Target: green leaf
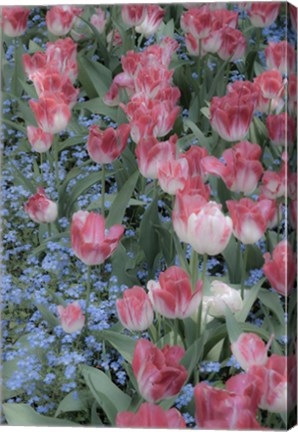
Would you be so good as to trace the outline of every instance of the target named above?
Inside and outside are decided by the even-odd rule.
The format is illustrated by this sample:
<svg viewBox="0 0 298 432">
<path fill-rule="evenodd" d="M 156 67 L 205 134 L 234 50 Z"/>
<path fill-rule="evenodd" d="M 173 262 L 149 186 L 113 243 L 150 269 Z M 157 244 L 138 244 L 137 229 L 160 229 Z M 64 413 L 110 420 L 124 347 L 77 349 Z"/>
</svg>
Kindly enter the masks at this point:
<svg viewBox="0 0 298 432">
<path fill-rule="evenodd" d="M 117 115 L 117 108 L 110 107 L 104 104 L 104 103 L 101 97 L 96 97 L 86 102 L 81 102 L 76 104 L 73 109 L 75 110 L 78 109 L 85 109 L 90 111 L 90 112 L 99 114 L 104 115 L 109 117 L 113 120 L 116 121 Z"/>
<path fill-rule="evenodd" d="M 144 252 L 150 268 L 153 266 L 155 258 L 159 252 L 159 237 L 156 228 L 160 223 L 158 212 L 157 198 L 155 198 L 146 210 L 143 216 L 142 221 L 140 225 L 140 238 L 139 243 Z"/>
<path fill-rule="evenodd" d="M 42 414 L 37 413 L 28 405 L 22 404 L 10 403 L 8 404 L 3 404 L 3 411 L 7 422 L 9 426 L 70 426 L 68 427 L 80 426 L 80 425 L 70 421 L 61 419 L 58 419 L 41 415 Z"/>
<path fill-rule="evenodd" d="M 116 224 L 121 224 L 125 213 L 126 207 L 127 207 L 132 194 L 135 188 L 139 175 L 139 171 L 135 171 L 129 178 L 125 183 L 121 189 L 117 194 L 109 211 L 109 213 L 106 221 L 106 225 L 108 228 Z"/>
<path fill-rule="evenodd" d="M 229 338 L 231 343 L 235 342 L 239 337 L 241 334 L 241 329 L 238 323 L 230 309 L 226 306 L 225 309 L 225 314 L 226 322 Z"/>
<path fill-rule="evenodd" d="M 65 210 L 65 214 L 69 217 L 72 213 L 73 207 L 79 197 L 80 196 L 85 192 L 92 186 L 97 183 L 101 182 L 101 175 L 103 174 L 96 172 L 89 174 L 86 178 L 80 180 L 71 190 L 67 199 L 67 206 Z"/>
<path fill-rule="evenodd" d="M 100 63 L 91 60 L 86 57 L 78 56 L 79 74 L 78 80 L 80 80 L 89 96 L 90 97 L 94 97 L 94 90 L 98 96 L 103 96 L 107 93 L 112 82 L 112 74 L 110 70 Z M 88 92 L 83 84 L 87 84 Z"/>
<path fill-rule="evenodd" d="M 84 411 L 88 413 L 89 406 L 93 400 L 93 397 L 89 390 L 78 390 L 73 391 L 63 398 L 63 399 L 59 404 L 54 417 L 58 417 L 61 413 L 80 411 Z"/>
<path fill-rule="evenodd" d="M 69 231 L 65 231 L 67 232 L 57 234 L 46 239 L 44 239 L 42 243 L 36 248 L 35 248 L 33 254 L 32 252 L 32 256 L 38 255 L 40 253 L 47 249 L 48 242 L 57 242 L 57 240 L 61 240 L 63 238 L 68 239 L 70 238 L 70 234 Z M 63 243 L 65 242 L 61 243 L 64 247 L 67 246 L 67 242 Z"/>
<path fill-rule="evenodd" d="M 231 283 L 240 283 L 241 279 L 241 264 L 242 262 L 238 244 L 234 236 L 231 236 L 230 240 L 227 246 L 222 253 L 223 256 L 226 262 L 228 269 L 229 276 Z"/>
<path fill-rule="evenodd" d="M 191 129 L 194 134 L 198 140 L 199 141 L 199 145 L 206 148 L 210 151 L 210 144 L 209 140 L 198 127 L 194 122 L 189 119 L 184 120 L 184 124 L 187 128 Z"/>
<path fill-rule="evenodd" d="M 37 93 L 33 85 L 31 85 L 27 84 L 23 79 L 22 81 L 19 77 L 19 82 L 21 86 L 27 94 L 28 95 L 32 98 L 35 99 L 39 98 L 38 97 Z"/>
<path fill-rule="evenodd" d="M 37 127 L 37 123 L 33 112 L 29 106 L 28 103 L 25 103 L 19 99 L 18 102 L 18 115 L 25 121 L 27 125 L 32 125 L 36 127 Z"/>
<path fill-rule="evenodd" d="M 180 363 L 187 369 L 188 373 L 188 378 L 189 378 L 192 372 L 199 363 L 202 358 L 204 346 L 206 335 L 204 332 L 201 337 L 196 340 L 187 350 L 183 358 Z"/>
<path fill-rule="evenodd" d="M 51 328 L 56 327 L 58 324 L 59 326 L 59 321 L 44 305 L 40 304 L 36 304 L 37 309 L 38 309 L 42 316 L 44 320 L 48 323 Z"/>
<path fill-rule="evenodd" d="M 24 134 L 27 135 L 26 128 L 20 125 L 19 123 L 10 121 L 10 120 L 3 118 L 2 117 L 2 122 L 7 125 L 11 127 L 16 130 L 18 130 Z"/>
<path fill-rule="evenodd" d="M 101 334 L 103 338 L 113 346 L 122 356 L 127 362 L 131 364 L 132 362 L 134 352 L 136 343 L 136 341 L 130 337 L 116 332 L 105 330 L 101 333 Z"/>
<path fill-rule="evenodd" d="M 105 373 L 95 368 L 86 365 L 82 365 L 81 368 L 85 381 L 91 392 L 99 405 L 104 411 L 109 419 L 113 426 L 115 421 L 116 416 L 119 411 L 126 411 L 131 403 L 131 398 L 123 392 L 109 379 Z"/>
<path fill-rule="evenodd" d="M 247 263 L 246 270 L 250 270 L 263 267 L 264 261 L 263 255 L 260 249 L 255 245 L 245 245 L 248 249 Z"/>
<path fill-rule="evenodd" d="M 10 163 L 12 164 L 10 165 L 15 172 L 15 179 L 17 183 L 21 184 L 29 191 L 34 194 L 36 193 L 36 188 L 31 182 L 31 181 L 26 178 L 16 166 L 14 163 Z"/>
<path fill-rule="evenodd" d="M 278 319 L 282 326 L 284 326 L 285 325 L 284 320 L 284 311 L 278 296 L 277 293 L 273 292 L 263 289 L 261 289 L 259 293 L 258 297 L 263 305 L 264 305 L 274 313 Z"/>
<path fill-rule="evenodd" d="M 58 152 L 60 152 L 68 148 L 73 146 L 82 144 L 82 147 L 85 146 L 85 140 L 83 135 L 79 136 L 71 137 L 60 143 L 59 142 Z"/>
<path fill-rule="evenodd" d="M 258 296 L 259 291 L 264 281 L 264 277 L 262 280 L 257 283 L 254 287 L 250 289 L 249 295 L 247 297 L 244 302 L 243 308 L 238 312 L 235 315 L 236 320 L 239 322 L 245 322 L 246 319 L 250 311 Z"/>
</svg>

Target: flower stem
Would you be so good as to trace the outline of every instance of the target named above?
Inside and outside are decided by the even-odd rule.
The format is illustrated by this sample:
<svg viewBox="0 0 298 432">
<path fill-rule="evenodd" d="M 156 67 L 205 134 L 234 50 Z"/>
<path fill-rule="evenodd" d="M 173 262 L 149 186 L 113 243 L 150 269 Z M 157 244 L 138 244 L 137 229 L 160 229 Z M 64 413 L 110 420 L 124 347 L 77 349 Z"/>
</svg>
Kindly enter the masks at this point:
<svg viewBox="0 0 298 432">
<path fill-rule="evenodd" d="M 192 250 L 190 262 L 190 270 L 192 290 L 194 291 L 197 282 L 198 276 L 198 256 L 197 252 L 193 249 Z"/>
<path fill-rule="evenodd" d="M 177 345 L 178 337 L 178 322 L 177 318 L 173 320 L 174 328 L 174 345 Z"/>
<path fill-rule="evenodd" d="M 241 295 L 242 301 L 244 298 L 244 283 L 245 279 L 246 269 L 248 254 L 248 248 L 247 245 L 243 254 L 243 264 L 242 268 L 241 285 Z"/>
<path fill-rule="evenodd" d="M 206 273 L 207 267 L 208 254 L 204 254 L 203 257 L 203 266 L 201 275 L 201 279 L 203 283 L 202 292 L 202 299 L 200 303 L 198 311 L 197 330 L 197 337 L 198 339 L 201 335 L 201 326 L 202 316 L 203 302 L 204 286 Z"/>
<path fill-rule="evenodd" d="M 102 170 L 101 187 L 101 212 L 103 217 L 105 217 L 105 173 L 106 169 L 105 168 L 105 164 L 102 164 Z"/>
<path fill-rule="evenodd" d="M 90 264 L 87 268 L 87 281 L 86 285 L 87 289 L 86 294 L 86 298 L 85 317 L 85 327 L 87 330 L 88 318 L 89 318 L 88 314 L 88 310 L 90 302 L 91 281 L 91 267 Z"/>
</svg>

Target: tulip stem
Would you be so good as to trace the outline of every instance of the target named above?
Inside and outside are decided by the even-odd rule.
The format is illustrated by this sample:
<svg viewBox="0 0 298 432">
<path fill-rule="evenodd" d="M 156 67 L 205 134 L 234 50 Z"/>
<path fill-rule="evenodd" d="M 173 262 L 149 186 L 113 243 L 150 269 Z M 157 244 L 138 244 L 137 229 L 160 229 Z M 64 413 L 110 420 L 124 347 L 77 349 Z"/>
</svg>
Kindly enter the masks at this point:
<svg viewBox="0 0 298 432">
<path fill-rule="evenodd" d="M 42 186 L 44 186 L 43 173 L 42 164 L 43 166 L 43 153 L 40 153 L 40 172 L 41 182 Z"/>
<path fill-rule="evenodd" d="M 91 282 L 91 267 L 90 265 L 86 268 L 88 268 L 87 273 L 87 282 L 86 287 L 87 285 L 86 298 L 85 316 L 85 327 L 87 330 L 88 316 L 88 310 L 90 302 L 90 298 Z"/>
<path fill-rule="evenodd" d="M 197 252 L 193 249 L 192 250 L 190 262 L 190 272 L 192 284 L 192 289 L 194 292 L 198 277 L 198 256 Z"/>
<path fill-rule="evenodd" d="M 174 345 L 177 345 L 178 337 L 178 320 L 176 319 L 172 320 L 174 321 Z"/>
<path fill-rule="evenodd" d="M 243 260 L 241 282 L 241 295 L 242 301 L 244 298 L 244 284 L 246 272 L 247 261 L 248 255 L 248 248 L 246 244 L 245 250 L 243 254 Z"/>
<path fill-rule="evenodd" d="M 102 164 L 102 170 L 101 187 L 101 212 L 103 217 L 105 217 L 105 164 Z"/>
<path fill-rule="evenodd" d="M 201 279 L 203 283 L 202 290 L 202 298 L 199 307 L 198 311 L 197 330 L 197 337 L 198 339 L 201 335 L 201 328 L 202 316 L 203 302 L 204 286 L 206 273 L 207 267 L 208 254 L 207 256 L 206 252 L 203 256 L 203 266 L 201 275 Z"/>
<path fill-rule="evenodd" d="M 203 264 L 201 276 L 201 279 L 204 285 L 206 273 L 207 267 L 208 255 L 205 253 L 203 256 Z"/>
</svg>

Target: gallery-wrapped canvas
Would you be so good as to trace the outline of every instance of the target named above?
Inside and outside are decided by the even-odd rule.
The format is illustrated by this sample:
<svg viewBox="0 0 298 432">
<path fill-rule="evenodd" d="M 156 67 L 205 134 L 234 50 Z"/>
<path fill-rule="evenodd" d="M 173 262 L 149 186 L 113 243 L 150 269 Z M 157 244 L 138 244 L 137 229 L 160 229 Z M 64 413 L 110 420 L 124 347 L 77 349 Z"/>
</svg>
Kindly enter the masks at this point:
<svg viewBox="0 0 298 432">
<path fill-rule="evenodd" d="M 1 262 L 2 424 L 13 426 L 75 426 L 231 430 L 249 429 L 286 430 L 296 424 L 297 379 L 296 298 L 297 155 L 296 134 L 297 93 L 297 63 L 296 54 L 297 8 L 286 2 L 207 3 L 25 6 L 5 6 L 1 7 L 2 163 L 2 257 Z"/>
</svg>

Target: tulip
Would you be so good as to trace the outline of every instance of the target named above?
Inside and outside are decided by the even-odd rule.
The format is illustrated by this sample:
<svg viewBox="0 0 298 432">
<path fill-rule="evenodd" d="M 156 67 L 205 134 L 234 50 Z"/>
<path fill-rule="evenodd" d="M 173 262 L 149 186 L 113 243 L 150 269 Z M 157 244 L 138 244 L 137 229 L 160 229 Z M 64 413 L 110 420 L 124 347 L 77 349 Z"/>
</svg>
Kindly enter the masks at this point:
<svg viewBox="0 0 298 432">
<path fill-rule="evenodd" d="M 94 212 L 82 211 L 81 210 L 73 214 L 71 226 L 71 242 L 73 250 L 76 256 L 87 265 L 98 265 L 104 262 L 107 258 L 111 256 L 117 247 L 124 231 L 124 227 L 117 225 L 112 226 L 107 235 L 105 231 L 105 221 L 103 216 Z"/>
<path fill-rule="evenodd" d="M 54 134 L 60 132 L 66 128 L 70 120 L 71 116 L 70 108 L 69 107 L 61 95 L 52 93 L 48 93 L 41 96 L 38 101 L 30 100 L 29 104 L 35 116 L 37 122 L 40 129 L 47 133 Z"/>
<path fill-rule="evenodd" d="M 165 66 L 159 66 L 154 68 L 149 66 L 138 69 L 135 78 L 135 89 L 137 93 L 144 93 L 148 98 L 153 99 L 157 95 L 160 90 L 165 88 L 169 86 L 173 75 L 173 70 L 169 71 Z"/>
<path fill-rule="evenodd" d="M 262 151 L 260 146 L 256 144 L 252 144 L 246 140 L 233 146 L 231 149 L 225 150 L 222 156 L 225 162 L 225 164 L 213 156 L 205 157 L 202 162 L 203 171 L 213 175 L 217 175 L 221 177 L 229 190 L 237 192 L 242 192 L 246 194 L 251 194 L 256 189 L 259 180 L 263 172 L 263 167 L 259 159 L 261 155 Z"/>
<path fill-rule="evenodd" d="M 225 25 L 221 33 L 221 44 L 217 52 L 218 56 L 225 61 L 229 59 L 232 61 L 238 60 L 244 56 L 246 48 L 246 40 L 243 34 L 240 30 L 235 29 Z"/>
<path fill-rule="evenodd" d="M 188 274 L 183 270 L 176 266 L 172 266 L 160 274 L 158 283 L 152 280 L 148 282 L 147 286 L 149 293 L 149 297 L 153 305 L 153 307 L 158 313 L 167 318 L 173 319 L 177 318 L 184 319 L 192 315 L 196 310 L 197 312 L 202 296 L 202 281 L 198 281 L 194 292 L 192 292 L 190 280 Z"/>
<path fill-rule="evenodd" d="M 174 408 L 166 410 L 159 406 L 145 402 L 140 407 L 136 413 L 132 412 L 121 412 L 117 414 L 116 421 L 116 427 L 135 428 L 152 428 L 175 429 L 186 428 L 185 422 L 181 414 Z"/>
<path fill-rule="evenodd" d="M 50 10 L 46 13 L 46 22 L 48 30 L 53 34 L 57 36 L 65 36 L 71 29 L 75 22 L 77 16 L 82 15 L 83 9 L 67 5 L 63 6 L 52 6 Z"/>
<path fill-rule="evenodd" d="M 205 383 L 200 383 L 195 386 L 194 394 L 195 400 L 195 415 L 197 424 L 199 428 L 212 429 L 225 429 L 229 430 L 234 429 L 258 429 L 261 427 L 256 420 L 256 415 L 251 409 L 251 401 L 249 396 L 236 394 L 225 390 L 213 387 Z"/>
<path fill-rule="evenodd" d="M 55 42 L 48 42 L 46 46 L 46 53 L 47 63 L 59 71 L 61 75 L 66 75 L 73 83 L 77 77 L 78 73 L 77 58 L 77 46 L 70 37 L 63 39 L 59 39 Z"/>
<path fill-rule="evenodd" d="M 102 34 L 104 31 L 107 20 L 105 18 L 105 12 L 101 9 L 103 8 L 98 7 L 97 9 L 96 7 L 96 13 L 91 16 L 90 20 L 91 24 L 95 27 L 100 34 Z"/>
<path fill-rule="evenodd" d="M 260 95 L 260 87 L 255 83 L 248 81 L 236 81 L 227 85 L 227 93 L 229 94 L 233 93 L 236 95 L 241 96 L 241 100 L 244 102 L 246 100 L 250 103 L 252 102 L 254 106 L 255 111 L 256 109 L 259 101 Z"/>
<path fill-rule="evenodd" d="M 266 170 L 262 178 L 262 183 L 260 187 L 260 191 L 269 199 L 276 199 L 285 196 L 286 190 L 287 175 L 286 174 L 286 164 L 283 164 L 279 172 L 272 171 Z"/>
<path fill-rule="evenodd" d="M 198 177 L 194 177 L 194 181 L 188 182 L 184 189 L 177 192 L 176 198 L 173 210 L 172 217 L 173 223 L 173 227 L 180 240 L 187 243 L 189 242 L 189 219 L 192 214 L 197 214 L 201 209 L 204 205 L 206 205 L 210 195 L 210 191 L 204 184 L 200 176 L 196 176 Z"/>
<path fill-rule="evenodd" d="M 122 45 L 122 39 L 121 35 L 117 29 L 115 30 L 111 30 L 108 34 L 106 38 L 107 43 L 110 44 L 112 43 L 112 46 L 117 47 Z"/>
<path fill-rule="evenodd" d="M 184 349 L 179 346 L 173 346 L 165 345 L 162 350 L 158 349 L 154 344 L 145 339 L 141 339 L 137 342 L 133 357 L 132 368 L 137 381 L 140 394 L 146 401 L 154 403 L 162 400 L 171 398 L 179 393 L 187 377 L 187 371 L 179 362 L 185 353 Z"/>
<path fill-rule="evenodd" d="M 269 212 L 268 219 L 268 223 L 267 225 L 268 229 L 272 229 L 277 226 L 279 220 L 281 220 L 282 216 L 282 203 L 279 204 L 279 207 L 276 199 L 270 199 L 271 203 L 271 211 Z M 268 198 L 265 194 L 260 194 L 257 201 L 268 200 Z"/>
<path fill-rule="evenodd" d="M 297 107 L 297 76 L 293 74 L 292 73 L 289 77 L 288 82 L 288 108 L 290 113 L 296 115 Z"/>
<path fill-rule="evenodd" d="M 288 75 L 295 72 L 296 60 L 296 53 L 294 47 L 286 41 L 281 41 L 283 42 L 275 43 L 271 42 L 265 49 L 266 64 L 269 69 L 277 69 L 282 74 L 286 74 Z"/>
<path fill-rule="evenodd" d="M 106 105 L 111 107 L 118 106 L 120 102 L 119 90 L 119 86 L 113 82 L 112 83 L 108 91 L 103 98 L 103 100 Z"/>
<path fill-rule="evenodd" d="M 248 15 L 250 19 L 251 23 L 254 27 L 261 28 L 267 27 L 274 23 L 279 13 L 280 9 L 280 2 L 267 2 L 269 3 L 261 2 L 252 2 L 250 8 L 248 11 Z"/>
<path fill-rule="evenodd" d="M 145 17 L 141 24 L 135 27 L 136 32 L 137 32 L 143 35 L 147 38 L 156 33 L 163 19 L 165 11 L 160 6 L 152 4 L 148 4 L 146 10 Z"/>
<path fill-rule="evenodd" d="M 111 127 L 106 129 L 105 131 L 101 131 L 97 125 L 91 125 L 88 138 L 87 147 L 88 153 L 92 160 L 100 164 L 105 164 L 110 163 L 120 156 L 124 150 L 127 144 L 128 139 L 130 132 L 130 126 L 127 124 L 122 124 L 116 130 Z"/>
<path fill-rule="evenodd" d="M 27 25 L 28 16 L 31 10 L 26 7 L 18 6 L 14 6 L 10 7 L 2 7 L 1 10 L 2 19 L 1 22 L 2 29 L 5 35 L 9 37 L 18 37 L 22 35 L 26 31 Z"/>
<path fill-rule="evenodd" d="M 208 156 L 208 151 L 206 148 L 193 145 L 186 152 L 179 155 L 179 158 L 184 158 L 187 160 L 189 168 L 189 175 L 192 177 L 199 176 L 203 176 L 204 174 L 202 167 L 202 162 L 205 157 Z"/>
<path fill-rule="evenodd" d="M 207 304 L 208 308 L 208 314 L 215 317 L 220 317 L 225 316 L 225 309 L 227 305 L 233 313 L 240 311 L 243 306 L 243 304 L 240 293 L 226 284 L 218 280 L 212 281 L 210 286 L 211 296 L 206 297 Z"/>
<path fill-rule="evenodd" d="M 31 56 L 28 54 L 24 54 L 22 57 L 24 70 L 28 77 L 30 78 L 31 75 L 39 70 L 42 70 L 46 65 L 47 61 L 46 54 L 43 52 L 38 51 Z"/>
<path fill-rule="evenodd" d="M 180 159 L 178 160 L 172 160 L 166 161 L 159 166 L 158 173 L 158 178 L 161 189 L 167 193 L 171 195 L 175 195 L 178 190 L 184 189 L 189 174 L 188 163 L 186 159 Z"/>
<path fill-rule="evenodd" d="M 203 57 L 206 53 L 206 52 L 203 48 L 203 43 L 200 48 L 199 40 L 194 37 L 191 33 L 187 33 L 185 36 L 185 40 L 186 48 L 189 54 L 196 57 Z M 204 41 L 204 39 L 201 40 Z"/>
<path fill-rule="evenodd" d="M 181 27 L 184 32 L 190 33 L 197 39 L 206 38 L 209 34 L 211 30 L 211 20 L 212 18 L 210 10 L 207 6 L 203 6 L 200 8 L 192 8 L 183 14 L 181 18 Z"/>
<path fill-rule="evenodd" d="M 146 6 L 143 5 L 125 4 L 121 6 L 121 16 L 124 23 L 130 28 L 136 26 L 140 26 L 144 20 L 146 16 Z"/>
<path fill-rule="evenodd" d="M 295 141 L 296 131 L 297 126 L 296 121 L 293 117 L 290 117 L 286 112 L 276 115 L 269 115 L 266 120 L 266 125 L 268 130 L 268 134 L 271 141 L 274 145 L 283 145 L 281 146 L 293 145 Z"/>
<path fill-rule="evenodd" d="M 143 288 L 136 286 L 125 290 L 123 295 L 123 299 L 116 299 L 116 306 L 119 318 L 123 326 L 128 329 L 132 331 L 143 331 L 147 329 L 151 326 L 154 317 L 153 308 L 149 298 L 147 294 Z"/>
<path fill-rule="evenodd" d="M 261 74 L 254 79 L 254 83 L 258 86 L 260 90 L 260 94 L 257 109 L 258 111 L 265 112 L 277 110 L 279 111 L 283 106 L 284 102 L 282 98 L 284 93 L 284 84 L 281 73 L 275 69 L 270 71 L 266 71 Z"/>
<path fill-rule="evenodd" d="M 233 222 L 233 232 L 236 238 L 245 244 L 254 244 L 263 236 L 267 228 L 268 221 L 272 213 L 272 208 L 271 201 L 265 199 L 258 202 L 255 202 L 248 198 L 243 198 L 239 201 L 227 200 L 227 206 Z"/>
<path fill-rule="evenodd" d="M 250 408 L 252 412 L 256 412 L 260 402 L 261 398 L 261 390 L 262 382 L 257 375 L 255 376 L 249 373 L 242 373 L 233 376 L 226 381 L 225 385 L 227 391 L 235 393 L 238 395 L 248 396 L 250 398 L 251 406 Z"/>
<path fill-rule="evenodd" d="M 62 329 L 67 333 L 73 333 L 78 331 L 82 329 L 84 325 L 85 321 L 85 317 L 82 312 L 81 308 L 78 302 L 74 302 L 67 305 L 66 309 L 62 305 L 56 306 L 60 317 Z"/>
<path fill-rule="evenodd" d="M 158 170 L 161 164 L 166 160 L 171 160 L 175 159 L 176 147 L 176 143 L 178 139 L 177 135 L 172 135 L 169 140 L 160 142 L 156 138 L 152 137 L 141 139 L 138 144 L 136 150 L 136 154 L 138 162 L 138 166 L 141 173 L 144 177 L 154 179 L 158 178 Z"/>
<path fill-rule="evenodd" d="M 188 224 L 187 230 L 188 242 L 197 253 L 202 254 L 207 254 L 213 256 L 222 252 L 226 247 L 230 239 L 232 232 L 232 221 L 230 217 L 225 217 L 221 211 L 221 205 L 217 204 L 216 202 L 210 201 L 200 209 L 199 213 L 192 213 L 189 217 L 187 222 Z"/>
<path fill-rule="evenodd" d="M 267 363 L 268 358 L 267 354 L 271 344 L 274 337 L 272 335 L 266 346 L 259 336 L 253 333 L 242 333 L 238 338 L 238 339 L 231 344 L 231 350 L 234 356 L 242 368 L 246 371 L 252 366 L 263 366 Z"/>
<path fill-rule="evenodd" d="M 293 251 L 291 246 L 287 240 L 283 240 L 276 245 L 273 251 L 271 259 L 269 252 L 264 255 L 265 261 L 263 268 L 264 273 L 271 285 L 273 289 L 283 296 L 287 296 L 291 293 L 293 289 L 296 276 L 296 257 Z"/>
<path fill-rule="evenodd" d="M 212 128 L 225 140 L 230 142 L 242 140 L 247 133 L 252 120 L 255 107 L 253 101 L 248 102 L 246 98 L 241 99 L 241 94 L 228 94 L 222 98 L 216 97 L 212 97 L 210 108 L 210 120 Z"/>
<path fill-rule="evenodd" d="M 36 128 L 33 126 L 27 126 L 27 134 L 28 140 L 31 145 L 33 149 L 39 153 L 43 153 L 47 151 L 51 148 L 53 141 L 53 135 L 45 132 L 41 129 L 40 128 Z"/>
<path fill-rule="evenodd" d="M 25 211 L 34 222 L 39 223 L 51 223 L 55 221 L 58 215 L 57 204 L 49 199 L 46 194 L 44 189 L 40 187 L 37 188 L 37 193 L 29 198 L 29 200 L 25 203 L 24 208 Z"/>
</svg>

